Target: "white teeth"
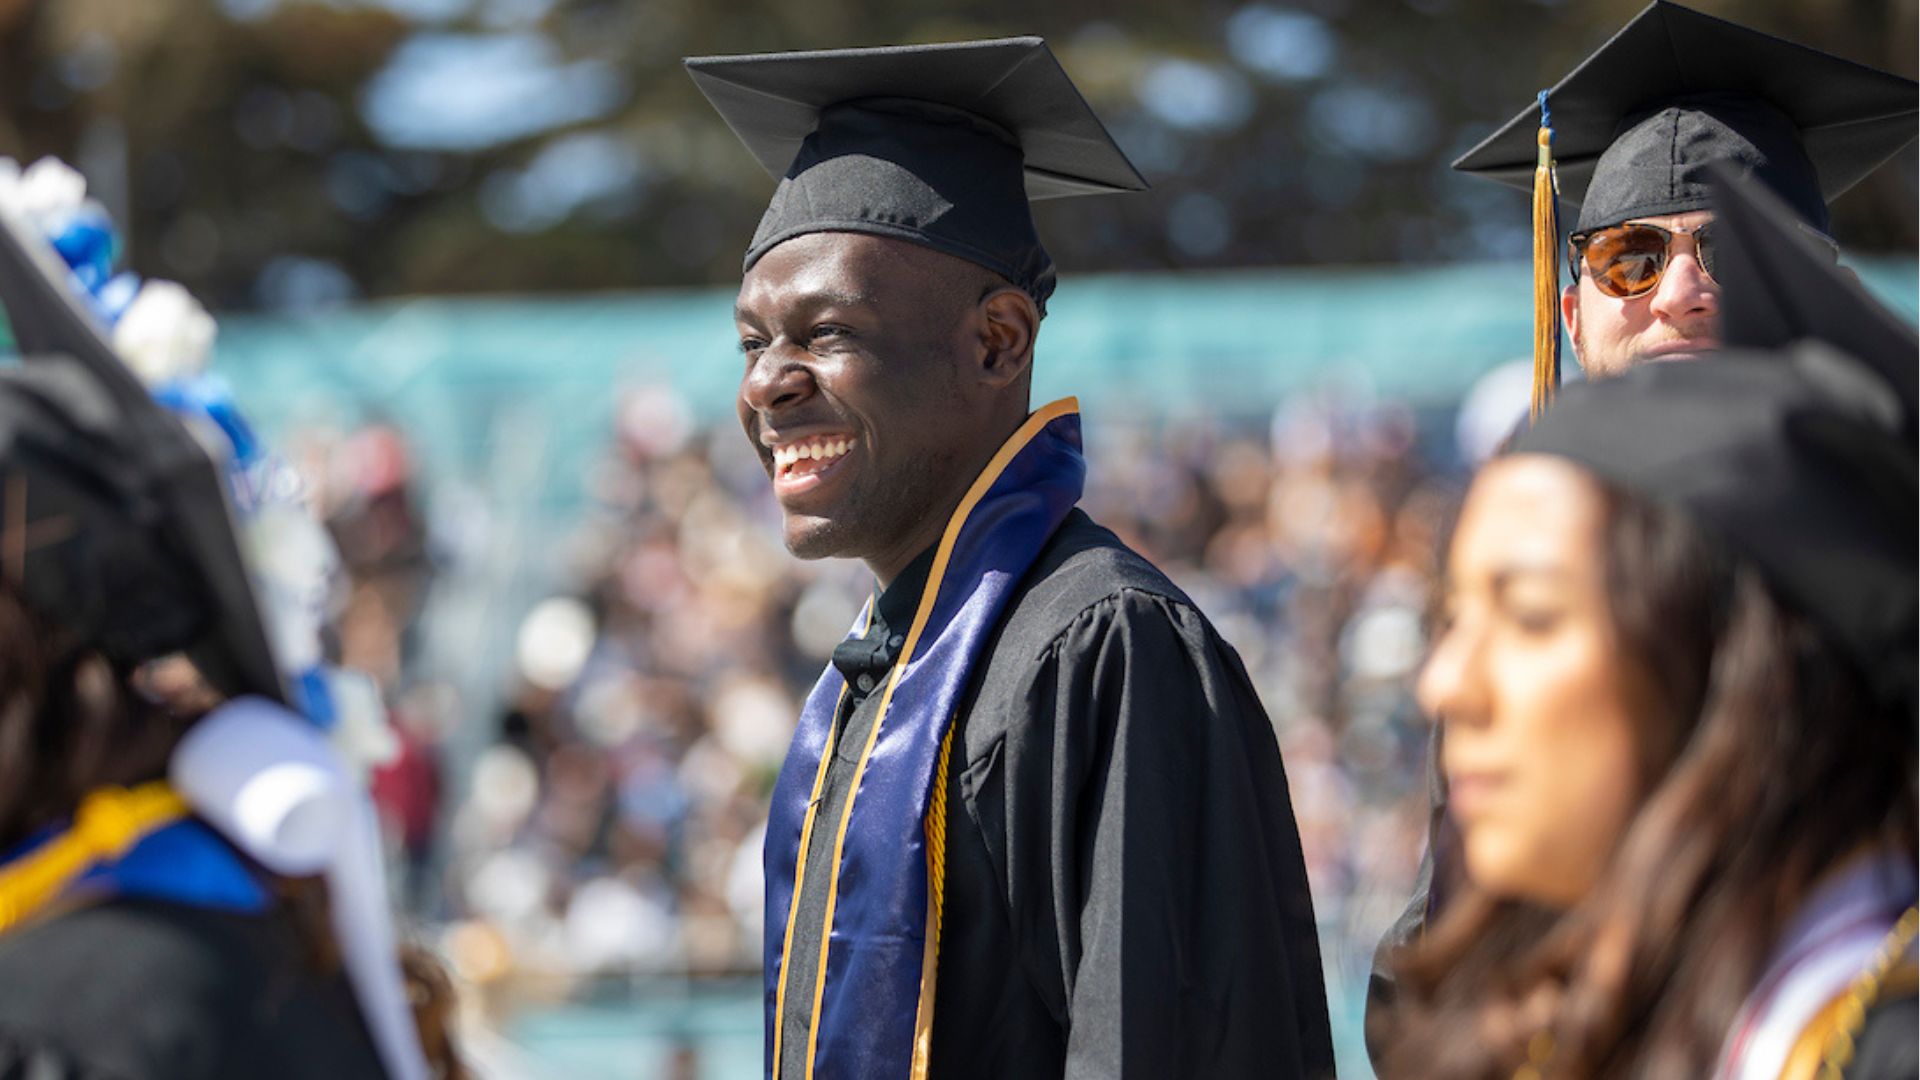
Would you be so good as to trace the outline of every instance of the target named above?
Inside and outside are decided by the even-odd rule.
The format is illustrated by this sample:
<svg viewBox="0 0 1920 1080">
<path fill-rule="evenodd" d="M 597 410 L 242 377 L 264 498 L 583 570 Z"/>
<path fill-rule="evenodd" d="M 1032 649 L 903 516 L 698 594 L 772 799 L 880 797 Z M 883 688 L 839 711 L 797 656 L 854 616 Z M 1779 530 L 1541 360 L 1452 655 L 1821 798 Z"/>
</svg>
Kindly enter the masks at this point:
<svg viewBox="0 0 1920 1080">
<path fill-rule="evenodd" d="M 846 454 L 855 444 L 850 438 L 821 442 L 814 442 L 803 445 L 791 445 L 773 448 L 773 457 L 777 468 L 785 469 L 803 460 L 822 460 L 834 458 Z"/>
</svg>

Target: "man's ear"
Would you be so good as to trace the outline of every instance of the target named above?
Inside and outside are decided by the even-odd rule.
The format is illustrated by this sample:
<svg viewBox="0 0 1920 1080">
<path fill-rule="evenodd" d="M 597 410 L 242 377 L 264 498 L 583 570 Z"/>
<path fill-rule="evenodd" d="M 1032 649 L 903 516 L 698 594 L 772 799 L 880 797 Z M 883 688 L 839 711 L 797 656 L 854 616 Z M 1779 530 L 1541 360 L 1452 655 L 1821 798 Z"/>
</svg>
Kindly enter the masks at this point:
<svg viewBox="0 0 1920 1080">
<path fill-rule="evenodd" d="M 1564 288 L 1561 297 L 1561 315 L 1569 338 L 1572 343 L 1576 359 L 1584 369 L 1584 361 L 1579 355 L 1579 320 L 1580 316 L 1579 301 L 1579 284 L 1575 281 Z"/>
<path fill-rule="evenodd" d="M 1031 297 L 1017 288 L 1004 287 L 993 290 L 980 303 L 980 343 L 982 348 L 981 375 L 984 381 L 996 388 L 1012 385 L 1029 371 L 1040 318 L 1037 306 Z"/>
</svg>

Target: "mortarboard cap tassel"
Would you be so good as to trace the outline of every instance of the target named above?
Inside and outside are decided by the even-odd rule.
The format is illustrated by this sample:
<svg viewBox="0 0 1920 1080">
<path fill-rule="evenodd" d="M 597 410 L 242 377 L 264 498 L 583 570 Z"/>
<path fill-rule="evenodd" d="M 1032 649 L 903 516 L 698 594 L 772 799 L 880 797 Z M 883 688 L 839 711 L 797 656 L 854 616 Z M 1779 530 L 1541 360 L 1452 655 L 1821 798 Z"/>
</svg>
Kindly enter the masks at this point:
<svg viewBox="0 0 1920 1080">
<path fill-rule="evenodd" d="M 1533 184 L 1532 207 L 1534 300 L 1533 378 L 1529 420 L 1537 420 L 1550 404 L 1560 381 L 1559 359 L 1560 325 L 1558 310 L 1557 250 L 1558 238 L 1551 118 L 1546 90 L 1539 94 L 1541 122 L 1537 135 L 1538 155 Z"/>
</svg>

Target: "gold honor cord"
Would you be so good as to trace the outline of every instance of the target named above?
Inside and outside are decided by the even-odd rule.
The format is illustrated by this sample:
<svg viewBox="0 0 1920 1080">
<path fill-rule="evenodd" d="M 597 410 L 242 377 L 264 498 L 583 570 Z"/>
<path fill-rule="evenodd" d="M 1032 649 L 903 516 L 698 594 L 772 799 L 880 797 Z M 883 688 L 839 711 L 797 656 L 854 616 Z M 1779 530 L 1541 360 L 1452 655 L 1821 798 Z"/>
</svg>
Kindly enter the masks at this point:
<svg viewBox="0 0 1920 1080">
<path fill-rule="evenodd" d="M 1867 966 L 1842 995 L 1820 1012 L 1803 1032 L 1781 1074 L 1782 1078 L 1809 1077 L 1818 1080 L 1841 1080 L 1857 1051 L 1856 1040 L 1865 1026 L 1868 1012 L 1884 997 L 1912 994 L 1917 980 L 1913 962 L 1901 963 L 1920 930 L 1920 910 L 1910 906 L 1880 943 Z"/>
<path fill-rule="evenodd" d="M 1069 397 L 1049 404 L 1032 414 L 995 454 L 954 511 L 938 545 L 928 581 L 900 655 L 893 668 L 877 716 L 863 748 L 852 782 L 853 796 L 849 798 L 837 830 L 815 985 L 813 996 L 805 1080 L 813 1080 L 819 1021 L 844 843 L 861 782 L 878 735 L 883 726 L 894 693 L 907 668 L 929 619 L 961 528 L 1013 459 L 1054 419 L 1079 412 L 1077 398 Z M 928 1009 L 924 1019 L 930 1025 L 931 1017 Z"/>
<path fill-rule="evenodd" d="M 154 781 L 134 788 L 106 787 L 94 790 L 83 798 L 72 825 L 63 833 L 0 870 L 0 934 L 18 926 L 58 896 L 74 880 L 99 863 L 119 859 L 144 837 L 187 816 L 189 807 L 165 781 Z"/>
<path fill-rule="evenodd" d="M 928 867 L 928 915 L 919 1004 L 917 1012 L 910 1080 L 926 1080 L 930 1069 L 931 1033 L 941 926 L 944 902 L 944 835 L 947 809 L 946 802 L 951 752 L 958 719 L 957 713 L 943 738 L 925 822 L 926 848 Z"/>
</svg>

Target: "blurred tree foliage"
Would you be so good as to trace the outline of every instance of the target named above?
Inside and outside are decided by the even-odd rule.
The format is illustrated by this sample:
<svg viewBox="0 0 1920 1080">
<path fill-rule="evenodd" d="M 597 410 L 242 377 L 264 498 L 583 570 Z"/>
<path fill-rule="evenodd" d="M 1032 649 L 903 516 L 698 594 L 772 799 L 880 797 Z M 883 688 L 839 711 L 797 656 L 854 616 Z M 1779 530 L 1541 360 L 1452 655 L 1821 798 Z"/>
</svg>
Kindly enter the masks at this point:
<svg viewBox="0 0 1920 1080">
<path fill-rule="evenodd" d="M 1040 227 L 1067 271 L 1517 257 L 1525 251 L 1525 198 L 1448 172 L 1446 162 L 1523 106 L 1640 8 L 1634 0 L 998 0 L 0 0 L 0 153 L 26 159 L 54 153 L 79 163 L 130 231 L 130 258 L 142 272 L 180 278 L 223 307 L 309 308 L 354 297 L 417 293 L 573 290 L 730 282 L 772 184 L 701 99 L 677 63 L 680 56 L 1043 33 L 1155 189 L 1144 195 L 1042 204 Z M 1915 0 L 1697 0 L 1700 8 L 1911 77 L 1915 70 Z M 1912 250 L 1916 236 L 1916 169 L 1912 147 L 1837 206 L 1837 228 L 1847 245 L 1868 250 Z"/>
</svg>

